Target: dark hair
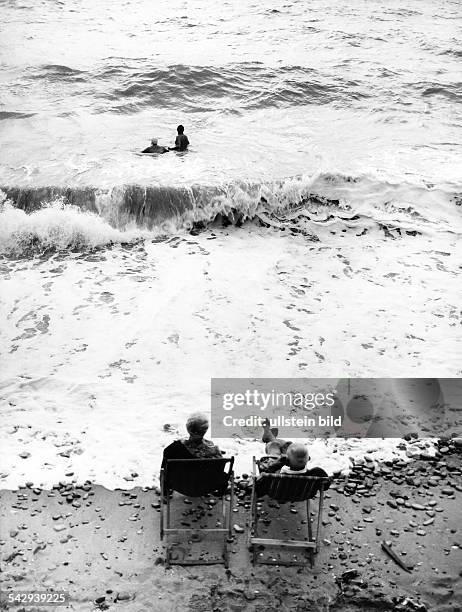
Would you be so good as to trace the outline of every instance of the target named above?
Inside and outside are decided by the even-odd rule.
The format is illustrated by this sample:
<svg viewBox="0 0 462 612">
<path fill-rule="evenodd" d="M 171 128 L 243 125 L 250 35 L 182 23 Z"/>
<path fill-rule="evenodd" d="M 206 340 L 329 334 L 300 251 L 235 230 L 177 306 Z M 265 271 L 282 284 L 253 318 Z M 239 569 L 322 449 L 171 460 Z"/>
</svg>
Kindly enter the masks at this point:
<svg viewBox="0 0 462 612">
<path fill-rule="evenodd" d="M 177 131 L 179 134 L 183 134 L 184 132 L 184 126 L 182 125 L 180 125 L 177 127 Z"/>
</svg>

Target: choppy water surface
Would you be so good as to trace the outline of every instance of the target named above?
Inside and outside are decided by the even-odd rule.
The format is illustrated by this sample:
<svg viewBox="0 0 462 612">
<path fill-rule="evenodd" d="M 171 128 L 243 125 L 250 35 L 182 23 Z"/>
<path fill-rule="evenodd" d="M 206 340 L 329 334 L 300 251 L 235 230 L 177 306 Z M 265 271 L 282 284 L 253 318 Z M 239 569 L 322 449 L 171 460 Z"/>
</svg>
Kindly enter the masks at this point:
<svg viewBox="0 0 462 612">
<path fill-rule="evenodd" d="M 2 2 L 1 47 L 1 185 L 105 185 L 138 182 L 145 184 L 215 183 L 231 180 L 272 180 L 321 170 L 419 182 L 445 183 L 461 179 L 456 165 L 461 123 L 460 32 L 461 3 L 448 0 L 350 0 L 342 3 L 318 1 L 232 2 L 133 1 L 103 2 L 79 1 L 47 2 L 42 1 Z M 173 142 L 176 124 L 184 123 L 192 145 L 188 160 L 171 154 L 156 161 L 135 157 L 133 152 L 145 146 L 153 135 L 166 144 Z"/>
</svg>

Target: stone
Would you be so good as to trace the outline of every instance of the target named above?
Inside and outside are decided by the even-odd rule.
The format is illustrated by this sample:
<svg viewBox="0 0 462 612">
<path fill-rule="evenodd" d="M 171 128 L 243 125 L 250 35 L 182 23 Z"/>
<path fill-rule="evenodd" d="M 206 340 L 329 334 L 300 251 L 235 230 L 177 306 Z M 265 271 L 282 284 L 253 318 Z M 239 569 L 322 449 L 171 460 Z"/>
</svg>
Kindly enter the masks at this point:
<svg viewBox="0 0 462 612">
<path fill-rule="evenodd" d="M 411 503 L 411 505 L 412 509 L 420 511 L 421 509 L 421 511 L 425 510 L 425 506 L 421 505 L 423 504 L 415 503 Z"/>
<path fill-rule="evenodd" d="M 421 536 L 425 536 L 426 535 L 426 531 L 422 529 L 420 529 L 416 531 L 417 535 Z"/>
<path fill-rule="evenodd" d="M 53 527 L 55 531 L 60 532 L 66 529 L 66 526 L 62 524 L 56 524 L 58 525 L 54 525 L 54 527 Z"/>
<path fill-rule="evenodd" d="M 64 544 L 68 542 L 68 541 L 73 537 L 69 534 L 60 539 L 59 542 L 62 544 Z"/>
<path fill-rule="evenodd" d="M 30 457 L 32 455 L 29 452 L 25 451 L 24 451 L 19 454 L 19 455 L 22 459 L 26 459 Z"/>
<path fill-rule="evenodd" d="M 236 533 L 244 533 L 244 528 L 243 528 L 237 524 L 233 525 L 233 528 Z"/>
<path fill-rule="evenodd" d="M 355 578 L 359 577 L 360 573 L 358 570 L 354 569 L 349 569 L 351 570 L 347 570 L 341 574 L 341 579 L 343 582 L 347 582 Z"/>
</svg>

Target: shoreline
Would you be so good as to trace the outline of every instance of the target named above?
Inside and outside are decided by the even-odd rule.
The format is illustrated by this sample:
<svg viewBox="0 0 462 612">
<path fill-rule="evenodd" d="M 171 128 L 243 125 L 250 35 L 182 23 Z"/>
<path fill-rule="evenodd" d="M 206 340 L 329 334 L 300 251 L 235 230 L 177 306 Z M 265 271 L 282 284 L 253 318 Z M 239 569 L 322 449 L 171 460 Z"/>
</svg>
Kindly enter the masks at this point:
<svg viewBox="0 0 462 612">
<path fill-rule="evenodd" d="M 439 443 L 439 457 L 405 463 L 398 460 L 385 462 L 378 470 L 371 469 L 366 461 L 356 460 L 349 475 L 335 479 L 325 499 L 321 550 L 316 557 L 314 569 L 271 566 L 252 566 L 246 544 L 249 499 L 245 479 L 238 478 L 233 513 L 234 537 L 230 547 L 230 568 L 227 572 L 222 565 L 163 568 L 163 548 L 159 538 L 159 497 L 157 488 L 112 491 L 89 483 L 78 488 L 66 482 L 48 491 L 25 487 L 15 491 L 0 491 L 1 509 L 0 534 L 3 590 L 40 588 L 69 590 L 71 598 L 67 610 L 179 611 L 200 612 L 210 611 L 311 610 L 322 612 L 372 610 L 457 612 L 461 610 L 462 592 L 462 532 L 460 526 L 462 455 L 459 447 L 444 441 Z M 273 536 L 273 529 L 296 528 L 302 511 L 263 502 L 264 528 Z M 213 554 L 215 542 L 199 533 L 190 543 L 179 542 L 178 554 Z M 198 521 L 196 504 L 175 493 L 173 509 L 177 519 L 191 523 Z M 381 550 L 381 541 L 391 541 L 394 549 L 413 568 L 411 573 L 405 572 Z M 215 501 L 209 499 L 205 501 L 206 520 L 214 520 Z"/>
</svg>

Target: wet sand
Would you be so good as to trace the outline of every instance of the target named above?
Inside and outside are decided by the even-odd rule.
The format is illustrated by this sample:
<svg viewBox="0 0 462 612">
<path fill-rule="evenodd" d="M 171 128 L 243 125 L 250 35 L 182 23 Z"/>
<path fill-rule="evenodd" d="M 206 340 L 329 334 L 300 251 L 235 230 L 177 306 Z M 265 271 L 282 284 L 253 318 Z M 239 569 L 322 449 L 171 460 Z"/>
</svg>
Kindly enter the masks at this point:
<svg viewBox="0 0 462 612">
<path fill-rule="evenodd" d="M 89 483 L 82 486 L 62 483 L 50 491 L 28 487 L 13 491 L 2 490 L 0 530 L 3 590 L 26 589 L 69 590 L 71 598 L 67 610 L 187 611 L 191 612 L 228 611 L 297 611 L 374 610 L 455 612 L 462 609 L 462 534 L 460 523 L 462 452 L 454 443 L 440 442 L 436 458 L 405 463 L 399 460 L 375 466 L 366 460 L 358 460 L 348 476 L 337 476 L 326 496 L 322 536 L 323 544 L 313 567 L 252 566 L 246 543 L 249 499 L 245 478 L 238 478 L 233 512 L 234 538 L 230 545 L 230 570 L 219 565 L 164 568 L 163 548 L 159 536 L 159 495 L 156 489 L 109 490 Z M 272 538 L 280 528 L 287 533 L 307 528 L 301 522 L 303 509 L 263 502 L 261 506 L 262 528 Z M 175 519 L 190 525 L 215 524 L 220 511 L 213 498 L 192 502 L 176 494 L 174 499 Z M 191 542 L 174 540 L 173 557 L 191 554 L 212 557 L 221 545 L 214 537 L 199 535 Z M 391 541 L 393 548 L 413 570 L 407 573 L 381 550 L 381 541 Z M 260 553 L 261 558 L 277 559 L 277 551 L 267 549 Z"/>
</svg>

